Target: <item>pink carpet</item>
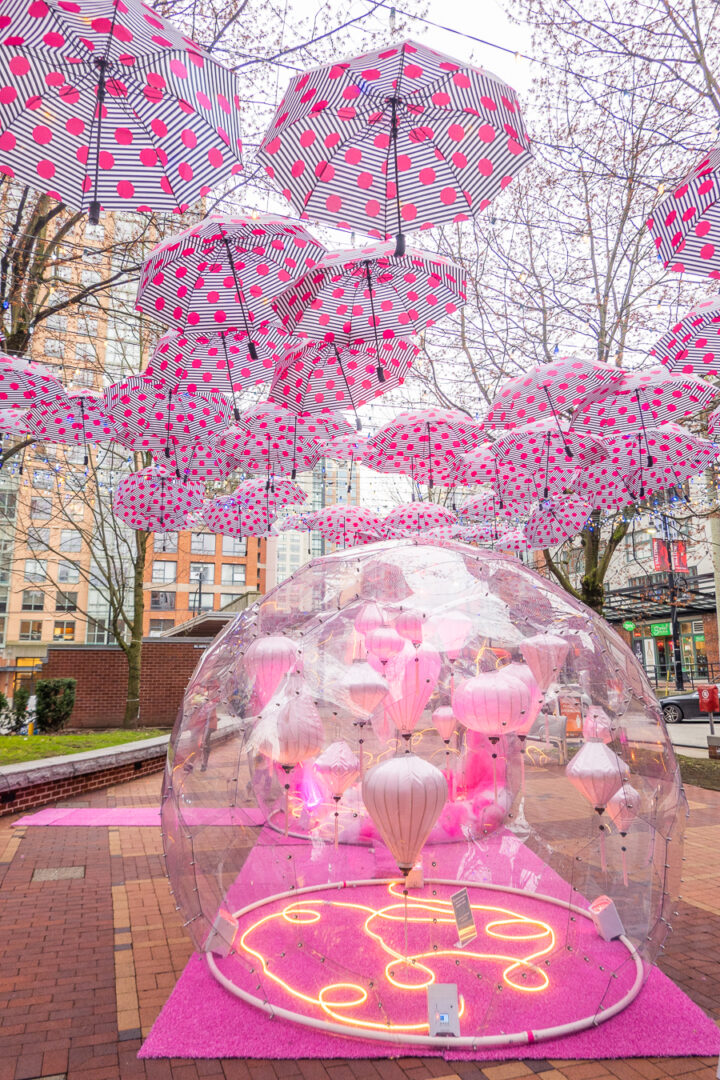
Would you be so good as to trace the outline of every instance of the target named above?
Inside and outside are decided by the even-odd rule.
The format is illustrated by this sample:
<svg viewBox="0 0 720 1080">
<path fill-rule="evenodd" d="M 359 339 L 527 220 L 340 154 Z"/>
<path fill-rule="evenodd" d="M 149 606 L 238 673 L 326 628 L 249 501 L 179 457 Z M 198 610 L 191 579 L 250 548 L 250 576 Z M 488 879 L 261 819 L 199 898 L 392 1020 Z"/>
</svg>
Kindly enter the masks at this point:
<svg viewBox="0 0 720 1080">
<path fill-rule="evenodd" d="M 631 984 L 633 972 L 622 945 L 600 942 L 582 916 L 569 926 L 566 912 L 533 897 L 471 891 L 471 901 L 513 910 L 524 921 L 506 924 L 513 941 L 494 941 L 484 933 L 467 949 L 494 955 L 456 965 L 456 956 L 425 958 L 439 981 L 457 982 L 474 1022 L 462 1030 L 518 1030 L 543 1027 L 593 1013 L 600 1003 L 616 1001 Z M 341 1058 L 386 1057 L 401 1054 L 429 1056 L 426 1047 L 402 1049 L 391 1045 L 321 1033 L 290 1022 L 274 1020 L 229 994 L 212 978 L 203 956 L 193 956 L 140 1051 L 140 1057 Z M 443 1051 L 446 1059 L 514 1060 L 526 1058 L 590 1059 L 641 1056 L 706 1056 L 720 1052 L 720 1031 L 702 1010 L 657 969 L 652 970 L 638 998 L 622 1013 L 599 1027 L 557 1040 L 497 1050 Z M 348 909 L 344 914 L 316 901 L 315 913 L 302 927 L 303 950 L 298 949 L 296 928 L 280 917 L 252 931 L 246 940 L 269 962 L 268 970 L 311 998 L 321 985 L 367 981 L 368 966 L 378 974 L 378 988 L 389 956 L 362 932 L 366 912 Z M 368 848 L 346 847 L 315 860 L 308 846 L 263 828 L 225 902 L 232 909 L 287 887 L 386 875 L 379 855 Z M 502 829 L 483 845 L 435 845 L 426 850 L 426 874 L 509 884 L 527 891 L 568 898 L 568 884 L 512 834 Z M 504 984 L 502 993 L 494 990 L 509 962 L 543 949 L 548 938 L 533 938 L 527 920 L 544 920 L 556 930 L 557 942 L 534 966 L 516 967 L 513 979 L 524 971 L 531 985 L 544 966 L 551 983 L 540 993 L 521 993 Z M 293 1009 L 298 1000 L 263 973 L 252 978 L 236 957 L 217 965 L 253 992 L 260 981 L 269 1001 Z M 376 886 L 323 894 L 326 898 L 378 908 L 394 901 Z M 421 952 L 428 937 L 442 951 L 452 945 L 450 926 L 410 927 L 409 952 Z M 411 1008 L 421 1013 L 424 992 L 401 995 L 383 980 L 382 1001 L 403 1023 L 425 1018 L 400 1013 L 404 997 L 414 998 Z M 384 924 L 380 936 L 387 946 L 403 951 L 398 935 L 401 927 Z M 247 922 L 280 912 L 287 902 L 255 912 Z M 481 931 L 494 916 L 477 913 L 476 920 Z M 436 887 L 439 899 L 452 890 Z M 370 1009 L 377 1001 L 368 999 L 361 1008 Z M 390 860 L 386 876 L 394 876 Z M 461 848 L 462 868 L 456 863 Z"/>
<path fill-rule="evenodd" d="M 13 823 L 15 827 L 31 826 L 113 827 L 118 826 L 141 827 L 160 827 L 160 810 L 156 807 L 128 807 L 101 808 L 69 807 L 47 807 L 35 813 L 26 815 Z M 257 826 L 263 822 L 262 812 L 255 808 L 223 808 L 189 807 L 183 811 L 184 821 L 191 826 L 196 824 L 226 826 L 238 825 Z"/>
</svg>

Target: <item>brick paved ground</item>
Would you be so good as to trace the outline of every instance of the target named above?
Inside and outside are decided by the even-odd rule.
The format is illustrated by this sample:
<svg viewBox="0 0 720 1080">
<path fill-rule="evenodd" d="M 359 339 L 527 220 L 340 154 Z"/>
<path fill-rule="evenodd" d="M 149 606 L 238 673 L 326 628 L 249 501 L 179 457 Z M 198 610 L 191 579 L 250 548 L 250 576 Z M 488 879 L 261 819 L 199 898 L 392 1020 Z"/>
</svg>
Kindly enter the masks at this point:
<svg viewBox="0 0 720 1080">
<path fill-rule="evenodd" d="M 426 1076 L 450 1080 L 508 1080 L 537 1074 L 545 1080 L 660 1080 L 665 1077 L 710 1080 L 716 1076 L 716 1059 L 635 1059 L 594 1062 L 547 1061 L 455 1064 L 418 1058 L 377 1061 L 137 1061 L 137 1050 L 183 969 L 191 951 L 163 874 L 159 832 L 148 828 L 11 828 L 12 817 L 0 821 L 0 944 L 0 1080 L 200 1080 L 425 1080 Z M 687 836 L 685 870 L 680 915 L 660 966 L 706 1011 L 720 1022 L 720 970 L 717 959 L 720 936 L 720 793 L 689 789 L 692 817 Z M 152 776 L 72 800 L 68 805 L 158 805 L 160 777 Z"/>
</svg>

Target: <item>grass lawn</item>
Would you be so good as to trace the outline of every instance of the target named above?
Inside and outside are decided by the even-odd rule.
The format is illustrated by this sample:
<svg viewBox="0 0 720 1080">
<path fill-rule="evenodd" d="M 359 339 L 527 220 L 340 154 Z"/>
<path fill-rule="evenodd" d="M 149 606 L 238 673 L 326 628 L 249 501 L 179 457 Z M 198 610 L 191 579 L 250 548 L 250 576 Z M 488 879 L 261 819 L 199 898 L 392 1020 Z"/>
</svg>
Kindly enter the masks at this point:
<svg viewBox="0 0 720 1080">
<path fill-rule="evenodd" d="M 677 758 L 679 763 L 683 783 L 711 790 L 720 790 L 720 760 L 706 759 L 682 756 L 678 753 Z"/>
<path fill-rule="evenodd" d="M 0 736 L 0 766 L 30 761 L 47 757 L 72 754 L 160 736 L 168 733 L 168 729 L 144 729 L 140 730 L 120 730 L 28 736 L 12 735 Z"/>
</svg>

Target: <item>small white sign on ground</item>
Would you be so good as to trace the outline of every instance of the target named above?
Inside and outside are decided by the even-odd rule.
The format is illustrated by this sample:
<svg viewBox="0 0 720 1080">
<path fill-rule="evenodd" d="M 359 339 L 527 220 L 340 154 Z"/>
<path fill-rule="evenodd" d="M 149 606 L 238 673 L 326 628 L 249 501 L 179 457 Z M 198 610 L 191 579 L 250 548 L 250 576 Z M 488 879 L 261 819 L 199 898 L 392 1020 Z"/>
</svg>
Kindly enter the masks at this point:
<svg viewBox="0 0 720 1080">
<path fill-rule="evenodd" d="M 463 947 L 477 937 L 477 930 L 467 888 L 463 888 L 450 896 L 458 933 L 457 947 Z"/>
</svg>

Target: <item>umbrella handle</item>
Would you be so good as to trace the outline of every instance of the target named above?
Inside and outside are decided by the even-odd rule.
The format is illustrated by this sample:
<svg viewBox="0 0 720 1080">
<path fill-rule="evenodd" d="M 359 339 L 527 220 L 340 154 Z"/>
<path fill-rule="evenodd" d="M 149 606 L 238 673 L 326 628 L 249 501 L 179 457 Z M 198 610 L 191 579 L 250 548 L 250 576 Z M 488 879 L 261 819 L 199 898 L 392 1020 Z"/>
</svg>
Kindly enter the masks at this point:
<svg viewBox="0 0 720 1080">
<path fill-rule="evenodd" d="M 398 150 L 398 131 L 397 108 L 398 99 L 393 96 L 390 100 L 391 110 L 391 141 L 393 148 L 395 175 L 395 189 L 398 232 L 396 236 L 396 246 L 394 252 L 394 258 L 403 258 L 406 253 L 405 237 L 402 230 L 402 224 L 399 177 Z"/>
<path fill-rule="evenodd" d="M 370 262 L 366 259 L 365 267 L 370 303 L 374 337 L 376 350 L 376 362 L 377 360 L 376 372 L 379 383 L 385 382 L 385 375 L 381 365 L 380 349 L 374 308 L 373 289 L 370 268 Z"/>
<path fill-rule="evenodd" d="M 244 300 L 242 294 L 238 277 L 228 238 L 223 231 L 223 239 L 228 257 L 233 278 L 236 289 L 245 331 L 248 339 L 248 353 L 253 361 L 258 361 L 258 355 L 256 347 L 251 337 Z"/>
<path fill-rule="evenodd" d="M 101 142 L 102 117 L 106 92 L 106 70 L 108 63 L 107 58 L 98 58 L 95 62 L 100 72 L 98 81 L 97 94 L 97 147 L 95 165 L 95 170 L 93 190 L 95 197 L 89 204 L 88 217 L 89 224 L 95 225 L 99 224 L 100 202 L 98 198 L 99 168 L 99 161 Z M 116 4 L 112 22 L 114 26 L 118 8 Z M 110 32 L 112 36 L 113 29 L 111 26 Z"/>
</svg>

